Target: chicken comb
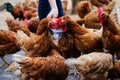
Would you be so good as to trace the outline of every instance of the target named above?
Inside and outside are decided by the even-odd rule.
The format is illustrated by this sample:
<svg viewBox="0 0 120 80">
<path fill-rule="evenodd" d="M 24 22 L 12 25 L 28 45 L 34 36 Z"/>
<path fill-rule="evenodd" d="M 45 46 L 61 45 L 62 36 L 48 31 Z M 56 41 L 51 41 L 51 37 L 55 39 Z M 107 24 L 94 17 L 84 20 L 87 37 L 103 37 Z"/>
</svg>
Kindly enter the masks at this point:
<svg viewBox="0 0 120 80">
<path fill-rule="evenodd" d="M 89 8 L 89 3 L 85 3 L 84 6 L 85 8 Z"/>
<path fill-rule="evenodd" d="M 24 16 L 28 16 L 28 11 L 26 11 L 28 10 L 24 11 Z"/>
<path fill-rule="evenodd" d="M 101 7 L 99 8 L 98 9 L 98 16 L 100 16 L 103 12 L 103 8 Z"/>
<path fill-rule="evenodd" d="M 99 9 L 98 7 L 98 12 L 99 22 L 102 23 L 106 20 L 106 17 L 102 15 L 106 14 L 103 10 L 103 8 L 101 6 Z M 103 16 L 103 17 L 102 18 L 102 16 Z"/>
<path fill-rule="evenodd" d="M 59 27 L 59 23 L 60 23 L 62 19 L 58 18 L 57 19 L 53 19 L 53 22 L 49 22 L 48 24 L 49 28 L 54 29 L 58 29 Z"/>
<path fill-rule="evenodd" d="M 57 28 L 59 28 L 59 24 L 62 20 L 62 18 L 60 17 L 58 18 L 57 18 L 55 22 L 54 22 Z"/>
<path fill-rule="evenodd" d="M 62 22 L 62 18 L 60 17 L 54 20 L 53 18 L 53 23 L 49 23 L 48 26 L 52 29 L 60 29 L 64 32 L 67 30 L 65 25 L 60 26 L 61 22 Z"/>
<path fill-rule="evenodd" d="M 30 25 L 30 24 L 29 20 L 25 19 L 24 20 L 24 21 L 28 28 Z"/>
<path fill-rule="evenodd" d="M 67 30 L 66 26 L 64 24 L 61 26 L 60 27 L 60 22 L 62 25 L 62 18 L 60 17 L 57 19 L 56 20 L 55 25 L 58 26 L 59 29 L 62 29 L 63 32 L 66 32 Z"/>
<path fill-rule="evenodd" d="M 59 24 L 62 20 L 62 18 L 56 18 L 58 19 L 53 19 L 53 23 L 49 23 L 48 26 L 53 29 L 57 29 L 60 28 Z"/>
</svg>

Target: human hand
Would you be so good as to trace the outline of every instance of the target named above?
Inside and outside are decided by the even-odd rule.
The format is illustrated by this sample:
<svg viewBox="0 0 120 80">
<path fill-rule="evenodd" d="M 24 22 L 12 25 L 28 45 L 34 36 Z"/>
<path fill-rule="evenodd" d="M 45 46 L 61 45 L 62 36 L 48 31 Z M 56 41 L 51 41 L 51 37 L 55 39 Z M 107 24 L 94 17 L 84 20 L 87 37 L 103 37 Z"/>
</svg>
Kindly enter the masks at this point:
<svg viewBox="0 0 120 80">
<path fill-rule="evenodd" d="M 56 2 L 56 0 L 48 0 L 50 4 L 51 8 L 51 10 L 47 16 L 47 18 L 53 18 L 54 19 L 58 17 L 58 8 Z"/>
<path fill-rule="evenodd" d="M 58 9 L 52 9 L 47 16 L 47 18 L 53 18 L 53 19 L 58 17 Z"/>
</svg>

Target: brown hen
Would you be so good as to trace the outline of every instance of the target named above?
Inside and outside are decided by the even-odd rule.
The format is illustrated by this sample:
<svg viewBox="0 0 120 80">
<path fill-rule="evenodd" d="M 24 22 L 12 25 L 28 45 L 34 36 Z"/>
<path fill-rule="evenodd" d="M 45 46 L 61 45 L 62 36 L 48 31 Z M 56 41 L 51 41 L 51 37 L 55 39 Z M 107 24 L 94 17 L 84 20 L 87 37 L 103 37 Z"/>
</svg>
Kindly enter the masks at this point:
<svg viewBox="0 0 120 80">
<path fill-rule="evenodd" d="M 60 23 L 63 24 L 65 24 L 67 28 L 67 32 L 72 36 L 71 40 L 73 40 L 73 46 L 74 44 L 76 48 L 80 51 L 84 53 L 88 53 L 93 51 L 100 50 L 98 49 L 102 50 L 102 46 L 101 35 L 99 33 L 90 31 L 88 29 L 81 26 L 78 25 L 80 24 L 78 24 L 74 21 L 69 18 L 68 19 L 65 15 L 62 19 L 64 20 Z"/>
<path fill-rule="evenodd" d="M 120 78 L 119 74 L 120 76 L 120 60 L 118 60 L 118 62 L 117 60 L 113 66 L 113 68 L 109 71 L 109 75 L 108 78 L 112 79 L 110 80 L 118 79 L 119 80 Z"/>
<path fill-rule="evenodd" d="M 74 57 L 75 58 L 81 55 L 81 53 L 76 47 L 74 43 L 73 37 L 68 31 L 63 33 L 62 34 L 62 35 L 59 40 L 58 43 L 59 44 L 58 48 L 61 53 L 63 57 L 67 59 L 67 58 L 71 58 Z"/>
<path fill-rule="evenodd" d="M 90 0 L 90 1 L 94 6 L 99 7 L 103 7 L 109 4 L 112 0 Z"/>
<path fill-rule="evenodd" d="M 79 1 L 81 2 L 77 3 L 76 8 L 76 12 L 80 18 L 84 18 L 85 16 L 86 15 L 91 12 L 92 8 L 91 9 L 91 5 L 89 1 Z"/>
<path fill-rule="evenodd" d="M 78 20 L 79 25 L 80 24 L 84 23 L 85 25 L 85 27 L 90 28 L 99 29 L 103 26 L 101 25 L 103 24 L 99 23 L 99 19 L 98 14 L 99 14 L 104 11 L 105 12 L 108 14 L 110 14 L 112 11 L 115 5 L 115 1 L 112 1 L 110 4 L 102 8 L 98 8 L 98 9 L 93 11 L 86 15 L 84 19 Z"/>
<path fill-rule="evenodd" d="M 14 20 L 9 18 L 6 20 L 9 30 L 16 32 L 19 30 L 21 30 L 29 36 L 30 36 L 30 32 L 27 26 L 24 22 L 17 20 L 18 19 Z"/>
<path fill-rule="evenodd" d="M 31 32 L 36 33 L 37 31 L 38 26 L 40 21 L 38 17 L 34 17 L 30 19 L 28 24 L 28 28 Z"/>
<path fill-rule="evenodd" d="M 24 17 L 29 20 L 30 19 L 34 17 L 37 17 L 38 15 L 38 3 L 34 1 L 25 1 L 23 4 L 24 13 Z"/>
<path fill-rule="evenodd" d="M 21 65 L 22 65 L 21 68 L 22 66 L 22 71 L 23 73 L 27 73 L 28 75 L 28 77 L 26 78 L 32 78 L 32 80 L 42 80 L 40 79 L 45 80 L 65 80 L 68 74 L 69 69 L 68 65 L 64 63 L 64 59 L 65 60 L 56 50 L 52 50 L 47 57 L 27 57 L 19 55 L 13 55 L 13 60 L 17 62 Z M 26 79 L 28 80 L 30 79 Z"/>
<path fill-rule="evenodd" d="M 12 54 L 20 50 L 20 48 L 16 45 L 17 39 L 17 35 L 13 32 L 12 31 L 0 30 L 0 56 L 3 61 L 7 64 L 8 64 L 4 58 L 3 57 L 8 54 Z"/>
<path fill-rule="evenodd" d="M 51 48 L 55 45 L 52 43 L 54 43 L 53 39 L 49 31 L 49 23 L 52 23 L 52 19 L 44 18 L 46 19 L 41 20 L 39 24 L 37 29 L 37 33 L 33 36 L 28 39 L 21 38 L 25 36 L 24 35 L 20 37 L 21 36 L 17 36 L 20 38 L 19 42 L 21 43 L 19 43 L 22 49 L 25 51 L 26 55 L 27 56 L 32 57 L 43 56 L 47 56 L 47 54 L 53 49 Z"/>
<path fill-rule="evenodd" d="M 73 64 L 74 64 L 76 68 L 78 71 L 79 72 L 80 72 L 82 76 L 82 80 L 106 80 L 108 75 L 108 71 L 111 69 L 112 69 L 113 66 L 112 55 L 100 52 L 94 52 L 84 55 L 81 56 L 77 58 L 67 59 L 65 62 L 70 65 Z"/>
<path fill-rule="evenodd" d="M 114 55 L 115 53 L 117 56 L 119 60 L 120 58 L 120 48 L 119 50 L 120 46 L 120 42 L 119 44 L 120 38 L 120 29 L 118 25 L 114 23 L 110 17 L 111 16 L 107 16 L 106 20 L 103 22 L 103 27 L 102 40 L 104 48 L 108 50 L 110 53 Z"/>
</svg>

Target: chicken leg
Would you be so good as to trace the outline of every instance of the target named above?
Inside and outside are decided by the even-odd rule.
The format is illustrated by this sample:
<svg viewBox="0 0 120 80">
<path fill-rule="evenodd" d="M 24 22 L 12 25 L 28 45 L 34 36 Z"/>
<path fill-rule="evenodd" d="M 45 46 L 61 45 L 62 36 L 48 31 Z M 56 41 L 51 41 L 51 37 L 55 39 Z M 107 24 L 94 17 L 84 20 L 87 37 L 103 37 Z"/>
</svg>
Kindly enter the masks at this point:
<svg viewBox="0 0 120 80">
<path fill-rule="evenodd" d="M 5 65 L 8 65 L 9 67 L 10 63 L 9 63 L 2 57 L 0 57 L 5 64 L 4 65 L 0 66 L 1 67 Z"/>
</svg>

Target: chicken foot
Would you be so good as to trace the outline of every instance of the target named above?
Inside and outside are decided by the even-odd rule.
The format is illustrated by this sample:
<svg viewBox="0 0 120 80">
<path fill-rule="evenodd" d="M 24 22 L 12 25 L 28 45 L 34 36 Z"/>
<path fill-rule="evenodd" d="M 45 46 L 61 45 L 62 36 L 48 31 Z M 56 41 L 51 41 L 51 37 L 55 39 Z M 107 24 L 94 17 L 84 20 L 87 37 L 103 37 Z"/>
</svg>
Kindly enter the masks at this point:
<svg viewBox="0 0 120 80">
<path fill-rule="evenodd" d="M 11 64 L 9 63 L 2 57 L 0 57 L 5 64 L 1 65 L 0 66 L 1 67 L 5 65 L 9 66 Z"/>
</svg>

